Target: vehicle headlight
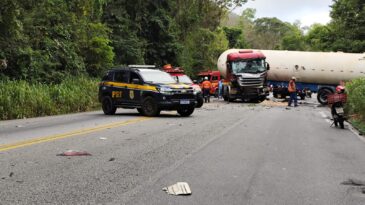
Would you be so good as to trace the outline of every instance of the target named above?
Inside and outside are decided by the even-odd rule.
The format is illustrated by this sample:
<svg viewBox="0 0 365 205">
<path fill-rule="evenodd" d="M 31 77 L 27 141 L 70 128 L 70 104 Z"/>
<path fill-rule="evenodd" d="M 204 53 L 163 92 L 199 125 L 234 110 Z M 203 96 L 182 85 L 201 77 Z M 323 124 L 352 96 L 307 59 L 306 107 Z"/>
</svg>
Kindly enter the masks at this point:
<svg viewBox="0 0 365 205">
<path fill-rule="evenodd" d="M 162 94 L 171 95 L 173 94 L 173 90 L 171 88 L 167 87 L 161 87 L 157 90 Z"/>
<path fill-rule="evenodd" d="M 202 92 L 201 88 L 198 86 L 193 86 L 193 91 L 196 96 L 197 94 Z"/>
</svg>

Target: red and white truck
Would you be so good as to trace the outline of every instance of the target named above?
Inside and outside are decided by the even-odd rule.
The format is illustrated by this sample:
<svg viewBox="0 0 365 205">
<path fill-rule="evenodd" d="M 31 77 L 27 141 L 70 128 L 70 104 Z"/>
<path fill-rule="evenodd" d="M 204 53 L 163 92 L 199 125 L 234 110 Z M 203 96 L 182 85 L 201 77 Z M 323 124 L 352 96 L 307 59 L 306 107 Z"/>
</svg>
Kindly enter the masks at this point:
<svg viewBox="0 0 365 205">
<path fill-rule="evenodd" d="M 217 65 L 219 70 L 221 74 L 224 78 L 225 82 L 223 86 L 223 96 L 224 100 L 229 101 L 233 101 L 237 99 L 241 99 L 244 101 L 248 101 L 252 100 L 257 101 L 264 101 L 269 94 L 269 90 L 267 87 L 267 78 L 269 67 L 268 63 L 266 63 L 266 58 L 264 54 L 258 51 L 248 50 L 227 50 L 221 54 L 218 60 Z"/>
</svg>

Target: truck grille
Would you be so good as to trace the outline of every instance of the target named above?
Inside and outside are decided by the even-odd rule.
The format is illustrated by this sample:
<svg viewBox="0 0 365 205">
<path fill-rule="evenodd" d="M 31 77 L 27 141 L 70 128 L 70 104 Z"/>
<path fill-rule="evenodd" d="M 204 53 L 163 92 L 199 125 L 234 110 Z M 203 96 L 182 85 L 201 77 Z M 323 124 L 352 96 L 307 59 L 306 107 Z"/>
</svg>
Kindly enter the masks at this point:
<svg viewBox="0 0 365 205">
<path fill-rule="evenodd" d="M 240 81 L 240 85 L 243 86 L 261 86 L 263 81 L 263 78 L 261 77 L 259 78 L 241 78 Z"/>
</svg>

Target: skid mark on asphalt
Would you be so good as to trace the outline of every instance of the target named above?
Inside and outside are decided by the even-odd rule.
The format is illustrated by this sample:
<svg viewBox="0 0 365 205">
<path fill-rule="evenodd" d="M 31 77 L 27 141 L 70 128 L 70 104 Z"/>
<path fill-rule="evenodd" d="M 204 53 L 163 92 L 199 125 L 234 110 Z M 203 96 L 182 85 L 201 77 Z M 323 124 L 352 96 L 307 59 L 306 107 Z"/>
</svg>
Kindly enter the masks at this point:
<svg viewBox="0 0 365 205">
<path fill-rule="evenodd" d="M 0 152 L 6 151 L 14 149 L 33 145 L 57 140 L 76 136 L 79 136 L 104 130 L 108 129 L 122 126 L 135 123 L 142 122 L 153 118 L 144 117 L 140 117 L 135 119 L 119 122 L 107 124 L 89 128 L 78 130 L 60 134 L 52 135 L 48 136 L 40 137 L 33 139 L 25 140 L 14 143 L 8 144 L 4 144 L 0 145 Z"/>
</svg>

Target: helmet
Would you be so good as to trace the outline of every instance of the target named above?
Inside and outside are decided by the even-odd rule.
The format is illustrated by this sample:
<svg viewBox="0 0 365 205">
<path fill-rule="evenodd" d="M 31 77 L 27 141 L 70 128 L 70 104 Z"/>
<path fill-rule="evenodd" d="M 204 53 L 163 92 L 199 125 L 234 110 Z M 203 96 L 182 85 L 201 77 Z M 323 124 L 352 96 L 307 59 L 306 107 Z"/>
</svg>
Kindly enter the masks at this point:
<svg viewBox="0 0 365 205">
<path fill-rule="evenodd" d="M 208 77 L 204 77 L 204 80 L 208 80 Z"/>
<path fill-rule="evenodd" d="M 336 87 L 336 92 L 339 93 L 344 93 L 345 91 L 345 87 L 341 85 L 340 85 Z"/>
<path fill-rule="evenodd" d="M 296 80 L 296 76 L 295 78 L 294 76 L 290 79 L 295 80 Z"/>
</svg>

